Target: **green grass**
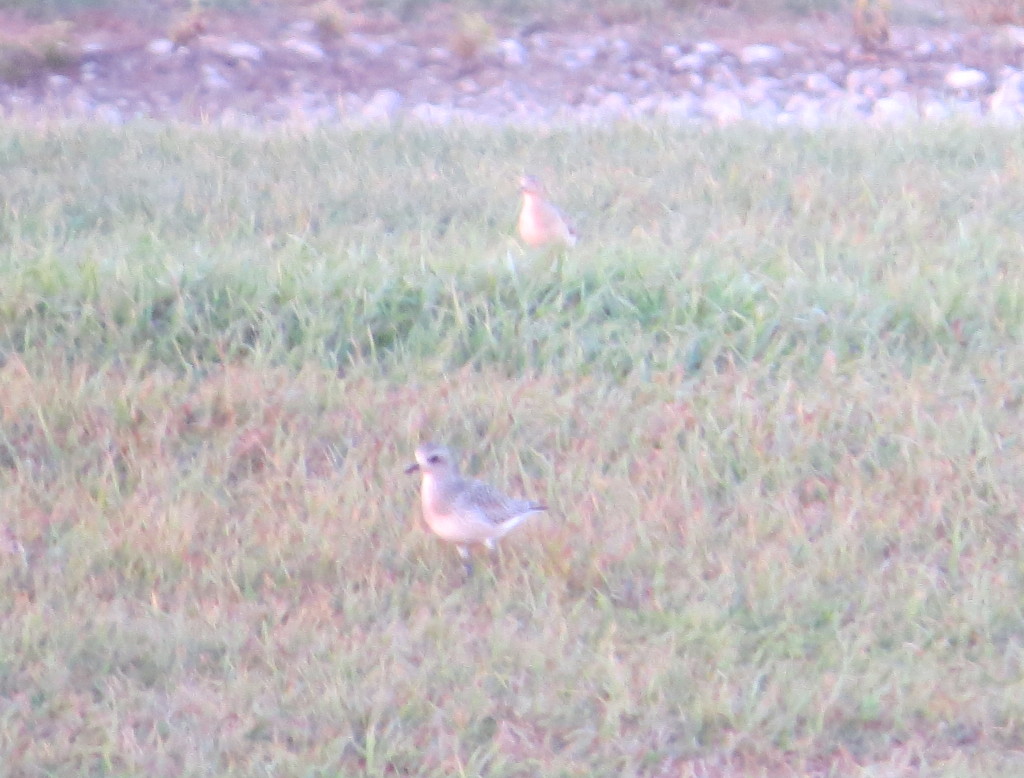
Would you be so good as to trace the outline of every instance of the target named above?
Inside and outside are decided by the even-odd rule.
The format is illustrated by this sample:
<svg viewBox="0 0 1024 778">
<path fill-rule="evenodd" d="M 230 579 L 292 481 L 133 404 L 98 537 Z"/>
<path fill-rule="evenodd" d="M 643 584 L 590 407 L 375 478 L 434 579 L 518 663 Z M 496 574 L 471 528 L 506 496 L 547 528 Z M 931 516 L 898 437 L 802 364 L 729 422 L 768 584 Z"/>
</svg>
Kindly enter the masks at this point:
<svg viewBox="0 0 1024 778">
<path fill-rule="evenodd" d="M 652 129 L 348 131 L 255 135 L 201 129 L 0 129 L 0 394 L 4 398 L 0 431 L 0 776 L 485 775 L 489 776 L 756 775 L 1019 775 L 1022 767 L 1024 558 L 1021 553 L 1024 264 L 1020 261 L 1024 138 L 1012 129 L 947 127 L 793 133 L 743 128 L 711 132 Z M 400 471 L 425 437 L 455 445 L 469 471 L 551 505 L 551 511 L 506 540 L 501 570 L 482 558 L 466 586 L 455 553 L 419 528 L 416 481 Z M 512 238 L 518 173 L 537 172 L 580 226 L 583 243 L 562 259 L 523 253 Z"/>
</svg>

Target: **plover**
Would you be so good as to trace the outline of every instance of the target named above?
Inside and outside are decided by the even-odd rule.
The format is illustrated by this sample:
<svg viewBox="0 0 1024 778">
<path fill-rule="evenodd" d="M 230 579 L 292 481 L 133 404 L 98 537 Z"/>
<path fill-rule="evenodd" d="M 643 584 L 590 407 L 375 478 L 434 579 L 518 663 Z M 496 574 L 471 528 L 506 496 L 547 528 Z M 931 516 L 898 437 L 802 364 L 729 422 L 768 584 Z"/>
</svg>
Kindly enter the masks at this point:
<svg viewBox="0 0 1024 778">
<path fill-rule="evenodd" d="M 469 548 L 473 544 L 483 544 L 492 552 L 496 552 L 496 542 L 528 517 L 548 509 L 545 505 L 527 500 L 510 498 L 482 481 L 462 477 L 451 451 L 444 446 L 430 443 L 419 446 L 415 453 L 416 461 L 405 469 L 406 474 L 421 471 L 421 501 L 423 517 L 432 532 L 441 538 L 456 545 L 467 574 L 471 575 L 473 571 Z"/>
<path fill-rule="evenodd" d="M 519 236 L 531 249 L 550 245 L 573 246 L 577 241 L 577 233 L 565 215 L 555 205 L 548 201 L 544 187 L 535 177 L 527 175 L 520 178 L 520 189 L 522 196 L 522 203 L 517 225 Z"/>
</svg>

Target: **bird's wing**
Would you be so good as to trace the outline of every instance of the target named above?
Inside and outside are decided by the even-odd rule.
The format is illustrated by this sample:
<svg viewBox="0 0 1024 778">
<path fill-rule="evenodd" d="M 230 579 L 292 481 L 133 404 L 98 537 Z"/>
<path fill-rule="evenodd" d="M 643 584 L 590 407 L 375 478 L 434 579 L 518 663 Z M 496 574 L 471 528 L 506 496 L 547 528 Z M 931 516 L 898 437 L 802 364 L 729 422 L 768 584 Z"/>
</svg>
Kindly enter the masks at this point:
<svg viewBox="0 0 1024 778">
<path fill-rule="evenodd" d="M 491 524 L 498 525 L 523 514 L 546 509 L 542 505 L 526 500 L 510 498 L 483 481 L 469 481 L 465 489 L 461 490 L 456 499 L 456 506 L 460 511 L 473 512 Z"/>
<path fill-rule="evenodd" d="M 552 212 L 553 222 L 552 227 L 562 233 L 562 238 L 571 245 L 579 237 L 574 223 L 560 208 L 552 203 L 547 203 Z"/>
</svg>

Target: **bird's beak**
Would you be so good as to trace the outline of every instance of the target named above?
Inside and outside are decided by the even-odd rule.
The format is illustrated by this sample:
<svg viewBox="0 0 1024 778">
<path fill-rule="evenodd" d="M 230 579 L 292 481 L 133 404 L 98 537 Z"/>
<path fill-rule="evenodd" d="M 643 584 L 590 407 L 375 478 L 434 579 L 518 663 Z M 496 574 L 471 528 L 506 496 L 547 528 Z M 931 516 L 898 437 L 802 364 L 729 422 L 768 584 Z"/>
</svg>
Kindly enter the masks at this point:
<svg viewBox="0 0 1024 778">
<path fill-rule="evenodd" d="M 406 467 L 404 470 L 404 474 L 410 474 L 417 471 L 421 468 L 418 463 L 414 462 Z"/>
</svg>

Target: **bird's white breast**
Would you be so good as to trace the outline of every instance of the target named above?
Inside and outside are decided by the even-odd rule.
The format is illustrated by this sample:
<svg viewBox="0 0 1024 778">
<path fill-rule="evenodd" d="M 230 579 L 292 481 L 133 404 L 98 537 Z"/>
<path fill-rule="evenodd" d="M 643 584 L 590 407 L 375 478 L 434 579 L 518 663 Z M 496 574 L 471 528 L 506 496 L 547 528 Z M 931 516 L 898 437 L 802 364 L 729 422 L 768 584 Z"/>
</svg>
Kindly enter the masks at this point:
<svg viewBox="0 0 1024 778">
<path fill-rule="evenodd" d="M 450 496 L 443 493 L 436 478 L 431 474 L 424 476 L 422 487 L 422 508 L 424 519 L 432 531 L 441 538 L 450 542 L 461 543 L 480 542 L 496 535 L 496 528 L 471 514 L 459 514 L 450 503 Z"/>
</svg>

